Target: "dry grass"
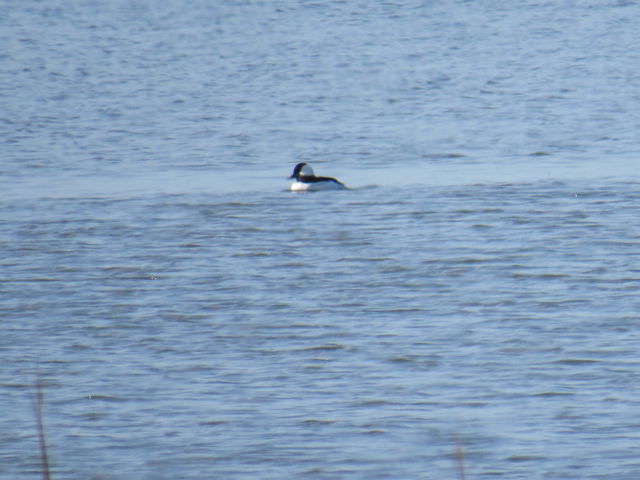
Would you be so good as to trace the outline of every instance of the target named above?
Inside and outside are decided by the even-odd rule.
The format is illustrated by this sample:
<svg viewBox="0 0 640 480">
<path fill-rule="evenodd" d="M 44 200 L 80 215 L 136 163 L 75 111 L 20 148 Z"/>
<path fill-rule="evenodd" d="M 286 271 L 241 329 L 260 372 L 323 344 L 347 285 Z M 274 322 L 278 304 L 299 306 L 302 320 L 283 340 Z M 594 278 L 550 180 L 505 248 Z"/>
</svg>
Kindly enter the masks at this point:
<svg viewBox="0 0 640 480">
<path fill-rule="evenodd" d="M 40 465 L 43 480 L 51 480 L 51 476 L 47 448 L 43 417 L 44 395 L 42 380 L 39 373 L 35 384 L 34 405 L 34 410 L 36 421 L 39 442 L 40 458 Z M 456 465 L 459 480 L 465 480 L 464 454 L 461 439 L 457 435 L 454 440 L 455 444 L 455 450 L 452 455 Z"/>
<path fill-rule="evenodd" d="M 38 433 L 40 454 L 40 464 L 42 472 L 42 479 L 47 480 L 51 479 L 46 443 L 43 418 L 43 413 L 44 397 L 42 381 L 39 374 L 36 381 L 35 390 L 34 409 Z"/>
<path fill-rule="evenodd" d="M 461 480 L 465 480 L 464 456 L 464 452 L 462 447 L 462 443 L 459 437 L 457 435 L 455 438 L 455 450 L 453 456 L 457 466 L 458 478 Z"/>
</svg>

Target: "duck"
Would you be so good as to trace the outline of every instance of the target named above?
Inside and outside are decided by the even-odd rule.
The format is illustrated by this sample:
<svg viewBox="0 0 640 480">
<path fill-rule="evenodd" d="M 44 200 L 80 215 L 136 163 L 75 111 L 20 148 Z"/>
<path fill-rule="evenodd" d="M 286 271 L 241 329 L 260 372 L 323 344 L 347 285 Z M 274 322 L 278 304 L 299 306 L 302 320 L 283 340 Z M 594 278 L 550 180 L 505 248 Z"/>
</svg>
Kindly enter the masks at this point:
<svg viewBox="0 0 640 480">
<path fill-rule="evenodd" d="M 296 179 L 291 185 L 290 190 L 295 191 L 307 191 L 330 190 L 340 190 L 348 188 L 343 183 L 336 179 L 331 177 L 324 177 L 316 176 L 311 166 L 306 163 L 302 162 L 295 165 L 292 175 L 288 178 Z"/>
</svg>

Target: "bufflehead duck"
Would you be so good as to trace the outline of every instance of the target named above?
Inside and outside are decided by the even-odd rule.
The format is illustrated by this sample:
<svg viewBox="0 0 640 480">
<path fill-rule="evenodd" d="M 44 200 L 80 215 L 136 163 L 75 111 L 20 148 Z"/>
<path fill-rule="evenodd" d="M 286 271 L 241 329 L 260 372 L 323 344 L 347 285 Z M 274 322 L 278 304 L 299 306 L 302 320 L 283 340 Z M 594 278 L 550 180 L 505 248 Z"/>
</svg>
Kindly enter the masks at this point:
<svg viewBox="0 0 640 480">
<path fill-rule="evenodd" d="M 298 163 L 294 168 L 292 175 L 288 178 L 294 178 L 295 182 L 291 185 L 290 189 L 293 191 L 305 191 L 346 189 L 346 187 L 342 182 L 330 177 L 321 177 L 315 176 L 313 169 L 307 163 Z"/>
</svg>

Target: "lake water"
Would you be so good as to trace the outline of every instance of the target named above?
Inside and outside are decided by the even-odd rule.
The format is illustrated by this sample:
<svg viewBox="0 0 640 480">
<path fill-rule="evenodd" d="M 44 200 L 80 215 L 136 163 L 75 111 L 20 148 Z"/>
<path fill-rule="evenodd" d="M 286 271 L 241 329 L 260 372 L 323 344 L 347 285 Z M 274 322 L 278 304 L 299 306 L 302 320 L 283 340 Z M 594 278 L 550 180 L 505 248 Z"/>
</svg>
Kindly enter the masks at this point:
<svg viewBox="0 0 640 480">
<path fill-rule="evenodd" d="M 459 1 L 105 1 L 0 1 L 0 200 L 0 477 L 10 479 L 38 479 L 40 467 L 33 397 L 37 377 L 44 383 L 44 419 L 54 479 L 463 479 L 512 479 L 638 479 L 640 474 L 640 174 L 637 151 L 640 126 L 640 3 L 614 0 L 538 2 Z M 311 162 L 317 174 L 337 177 L 352 188 L 343 192 L 291 193 L 286 179 L 297 161 Z"/>
</svg>

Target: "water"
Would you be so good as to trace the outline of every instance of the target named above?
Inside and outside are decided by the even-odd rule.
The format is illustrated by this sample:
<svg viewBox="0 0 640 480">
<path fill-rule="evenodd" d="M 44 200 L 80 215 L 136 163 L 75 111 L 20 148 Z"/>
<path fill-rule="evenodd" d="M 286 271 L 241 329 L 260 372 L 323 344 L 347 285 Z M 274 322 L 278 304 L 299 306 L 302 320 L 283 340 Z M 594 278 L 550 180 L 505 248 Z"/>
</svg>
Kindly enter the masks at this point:
<svg viewBox="0 0 640 480">
<path fill-rule="evenodd" d="M 457 479 L 462 464 L 467 478 L 638 479 L 639 386 L 640 178 L 635 164 L 639 121 L 637 2 L 381 2 L 49 2 L 0 3 L 1 160 L 0 283 L 0 475 L 13 479 L 38 478 L 39 460 L 32 396 L 38 374 L 44 382 L 46 429 L 54 478 L 227 479 Z M 318 174 L 336 176 L 353 188 L 344 192 L 288 193 L 286 177 L 298 160 L 311 162 Z"/>
</svg>

